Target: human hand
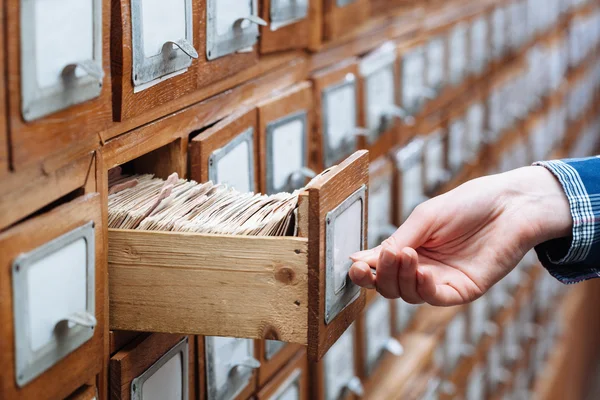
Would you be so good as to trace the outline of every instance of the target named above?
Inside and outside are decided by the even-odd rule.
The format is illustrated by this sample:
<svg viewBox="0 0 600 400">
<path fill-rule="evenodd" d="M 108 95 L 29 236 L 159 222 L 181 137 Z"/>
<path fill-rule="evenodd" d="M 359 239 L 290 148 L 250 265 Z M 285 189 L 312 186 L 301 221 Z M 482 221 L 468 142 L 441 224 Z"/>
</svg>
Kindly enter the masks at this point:
<svg viewBox="0 0 600 400">
<path fill-rule="evenodd" d="M 535 166 L 522 168 L 502 174 L 479 178 L 464 184 L 449 192 L 419 205 L 397 231 L 376 248 L 357 253 L 350 257 L 354 262 L 349 273 L 351 279 L 360 286 L 377 289 L 385 298 L 402 298 L 409 303 L 416 304 L 426 302 L 436 306 L 448 306 L 468 303 L 483 295 L 489 288 L 509 273 L 532 247 L 547 240 L 570 235 L 573 223 L 567 198 L 555 177 L 545 168 Z M 371 268 L 376 268 L 376 275 L 372 275 Z"/>
</svg>

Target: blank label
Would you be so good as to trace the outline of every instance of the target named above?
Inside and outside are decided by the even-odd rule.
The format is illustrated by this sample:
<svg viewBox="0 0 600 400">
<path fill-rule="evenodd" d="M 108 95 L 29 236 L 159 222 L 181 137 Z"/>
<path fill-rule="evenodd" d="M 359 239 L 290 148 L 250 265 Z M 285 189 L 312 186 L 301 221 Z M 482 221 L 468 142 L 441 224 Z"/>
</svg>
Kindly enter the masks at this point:
<svg viewBox="0 0 600 400">
<path fill-rule="evenodd" d="M 443 83 L 445 72 L 445 43 L 443 38 L 437 38 L 430 40 L 427 46 L 427 82 L 430 87 L 435 88 L 440 87 Z"/>
<path fill-rule="evenodd" d="M 326 400 L 336 400 L 340 398 L 348 382 L 355 376 L 354 369 L 354 327 L 350 326 L 342 335 L 337 342 L 333 344 L 327 353 L 324 357 L 324 362 L 325 366 L 324 370 L 325 374 Z"/>
<path fill-rule="evenodd" d="M 369 374 L 372 372 L 376 362 L 382 353 L 387 342 L 391 336 L 391 326 L 390 301 L 382 297 L 378 297 L 374 303 L 368 307 L 366 315 L 366 335 L 365 340 L 367 369 Z"/>
<path fill-rule="evenodd" d="M 402 213 L 403 219 L 407 219 L 413 209 L 421 202 L 424 196 L 423 173 L 422 162 L 417 162 L 407 167 L 403 172 L 402 177 L 401 195 L 402 197 Z"/>
<path fill-rule="evenodd" d="M 216 19 L 217 33 L 219 36 L 224 35 L 233 29 L 233 25 L 238 19 L 249 16 L 253 14 L 252 5 L 252 0 L 216 0 L 216 9 L 217 21 Z M 244 21 L 242 27 L 251 23 L 248 21 Z"/>
<path fill-rule="evenodd" d="M 326 111 L 324 118 L 327 146 L 331 153 L 329 161 L 326 166 L 329 166 L 345 156 L 346 141 L 353 141 L 356 128 L 356 96 L 355 85 L 352 81 L 326 91 L 324 97 Z"/>
<path fill-rule="evenodd" d="M 43 88 L 51 87 L 62 83 L 61 73 L 66 65 L 94 59 L 94 31 L 93 0 L 35 0 L 35 21 L 31 21 L 35 26 L 35 42 L 36 74 L 38 87 Z M 87 74 L 77 67 L 76 76 L 83 76 Z"/>
<path fill-rule="evenodd" d="M 471 28 L 471 61 L 472 71 L 476 73 L 482 73 L 486 58 L 486 53 L 488 45 L 487 41 L 488 33 L 488 27 L 487 20 L 482 17 L 475 20 Z"/>
<path fill-rule="evenodd" d="M 379 69 L 367 76 L 366 80 L 367 96 L 366 100 L 367 112 L 367 128 L 371 130 L 376 130 L 380 127 L 386 108 L 395 104 L 395 85 L 393 65 L 389 65 L 384 68 Z"/>
<path fill-rule="evenodd" d="M 335 218 L 334 237 L 334 276 L 333 274 L 335 292 L 339 291 L 344 287 L 351 264 L 349 257 L 352 254 L 361 250 L 362 238 L 362 199 L 354 203 L 339 215 Z"/>
<path fill-rule="evenodd" d="M 425 152 L 426 177 L 427 187 L 431 189 L 441 182 L 444 174 L 444 167 L 443 163 L 444 157 L 444 152 L 443 139 L 440 131 L 430 135 L 430 137 L 427 141 Z"/>
<path fill-rule="evenodd" d="M 186 27 L 185 0 L 172 0 L 168 1 L 160 0 L 141 0 L 143 41 L 144 45 L 144 56 L 149 57 L 160 54 L 162 50 L 162 46 L 168 41 L 176 41 L 182 39 L 186 39 Z M 226 0 L 219 0 L 219 2 L 226 2 Z"/>
<path fill-rule="evenodd" d="M 450 80 L 452 84 L 458 84 L 463 80 L 465 73 L 467 58 L 467 31 L 465 25 L 457 25 L 451 33 L 450 42 L 450 55 L 449 70 Z"/>
<path fill-rule="evenodd" d="M 415 113 L 420 105 L 422 97 L 422 92 L 424 85 L 425 60 L 422 51 L 418 50 L 414 50 L 414 51 L 405 55 L 403 60 L 402 79 L 403 88 L 402 95 L 402 101 L 404 108 L 411 113 Z"/>
<path fill-rule="evenodd" d="M 238 364 L 249 357 L 253 357 L 253 341 L 249 339 L 243 339 L 224 337 L 210 337 L 205 340 L 212 341 L 213 351 L 213 357 L 207 360 L 208 364 L 208 369 L 213 371 L 213 377 L 214 381 L 209 383 L 216 388 L 217 398 L 222 398 L 224 393 L 235 394 L 246 385 L 252 373 L 252 369 L 245 367 L 237 367 Z"/>
<path fill-rule="evenodd" d="M 471 339 L 474 344 L 477 344 L 482 337 L 485 330 L 485 326 L 488 321 L 489 315 L 489 307 L 486 296 L 483 296 L 478 299 L 469 305 L 470 329 L 470 333 Z"/>
<path fill-rule="evenodd" d="M 148 378 L 142 385 L 143 398 L 140 400 L 146 400 L 183 399 L 183 373 L 184 373 L 182 352 L 178 352 L 169 360 Z"/>
<path fill-rule="evenodd" d="M 242 141 L 221 158 L 217 162 L 216 169 L 219 183 L 225 184 L 241 192 L 253 192 L 253 185 L 251 181 L 251 175 L 247 166 L 249 166 L 252 149 L 250 145 L 247 141 Z"/>
<path fill-rule="evenodd" d="M 305 144 L 305 126 L 301 120 L 296 119 L 278 127 L 273 131 L 271 139 L 273 141 L 272 154 L 273 165 L 271 166 L 272 170 L 272 184 L 273 188 L 282 188 L 286 186 L 291 175 L 305 166 L 304 152 Z"/>
<path fill-rule="evenodd" d="M 377 241 L 380 239 L 380 229 L 391 224 L 392 206 L 392 193 L 391 182 L 387 177 L 383 177 L 381 182 L 377 183 L 377 188 L 371 191 L 369 195 L 369 202 L 368 225 L 370 228 L 368 231 L 368 238 L 369 246 L 375 246 Z"/>
<path fill-rule="evenodd" d="M 465 123 L 461 118 L 456 120 L 452 121 L 449 127 L 449 152 L 448 152 L 450 168 L 454 171 L 456 171 L 462 167 L 464 158 L 465 138 Z"/>
<path fill-rule="evenodd" d="M 456 366 L 461 357 L 466 337 L 466 318 L 464 314 L 459 314 L 452 320 L 446 330 L 445 345 L 445 367 L 447 372 L 452 371 Z"/>
</svg>

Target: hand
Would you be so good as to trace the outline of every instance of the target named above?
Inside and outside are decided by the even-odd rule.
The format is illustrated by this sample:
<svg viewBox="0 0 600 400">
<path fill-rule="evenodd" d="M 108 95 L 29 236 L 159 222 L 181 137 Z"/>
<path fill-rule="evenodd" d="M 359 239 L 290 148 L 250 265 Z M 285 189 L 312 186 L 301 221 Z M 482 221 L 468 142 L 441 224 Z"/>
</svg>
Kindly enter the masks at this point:
<svg viewBox="0 0 600 400">
<path fill-rule="evenodd" d="M 489 288 L 509 273 L 532 247 L 547 240 L 571 235 L 572 221 L 568 200 L 556 178 L 545 167 L 524 167 L 507 173 L 475 179 L 451 191 L 419 205 L 397 231 L 376 248 L 357 253 L 350 257 L 354 262 L 349 273 L 352 280 L 360 286 L 377 289 L 385 298 L 402 298 L 409 303 L 416 304 L 426 302 L 436 306 L 448 306 L 468 303 L 483 295 Z M 376 277 L 372 274 L 371 267 L 376 268 Z"/>
</svg>

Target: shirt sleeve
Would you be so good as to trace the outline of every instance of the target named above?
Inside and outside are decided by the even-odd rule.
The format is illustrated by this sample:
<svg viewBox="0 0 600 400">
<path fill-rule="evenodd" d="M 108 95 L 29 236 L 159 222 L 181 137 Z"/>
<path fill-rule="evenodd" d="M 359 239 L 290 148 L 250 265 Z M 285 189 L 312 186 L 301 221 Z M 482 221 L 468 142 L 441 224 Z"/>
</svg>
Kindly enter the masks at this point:
<svg viewBox="0 0 600 400">
<path fill-rule="evenodd" d="M 533 165 L 542 166 L 552 172 L 562 186 L 568 199 L 573 220 L 573 228 L 571 237 L 562 238 L 549 241 L 536 246 L 535 250 L 542 264 L 555 278 L 566 284 L 570 284 L 593 278 L 600 277 L 600 156 L 594 157 L 537 162 Z"/>
</svg>

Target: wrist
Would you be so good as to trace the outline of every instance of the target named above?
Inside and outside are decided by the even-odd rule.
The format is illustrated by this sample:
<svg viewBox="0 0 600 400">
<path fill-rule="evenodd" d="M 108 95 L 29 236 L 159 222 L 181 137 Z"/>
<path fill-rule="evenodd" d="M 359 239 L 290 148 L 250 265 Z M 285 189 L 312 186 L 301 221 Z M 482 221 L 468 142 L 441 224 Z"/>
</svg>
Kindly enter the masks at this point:
<svg viewBox="0 0 600 400">
<path fill-rule="evenodd" d="M 527 230 L 526 242 L 531 247 L 546 241 L 562 237 L 566 237 L 572 235 L 573 222 L 568 199 L 558 179 L 548 170 L 541 166 L 531 166 L 518 169 L 505 173 L 508 190 L 511 194 L 509 200 L 515 203 L 520 209 L 520 215 L 529 224 L 531 229 Z"/>
</svg>

